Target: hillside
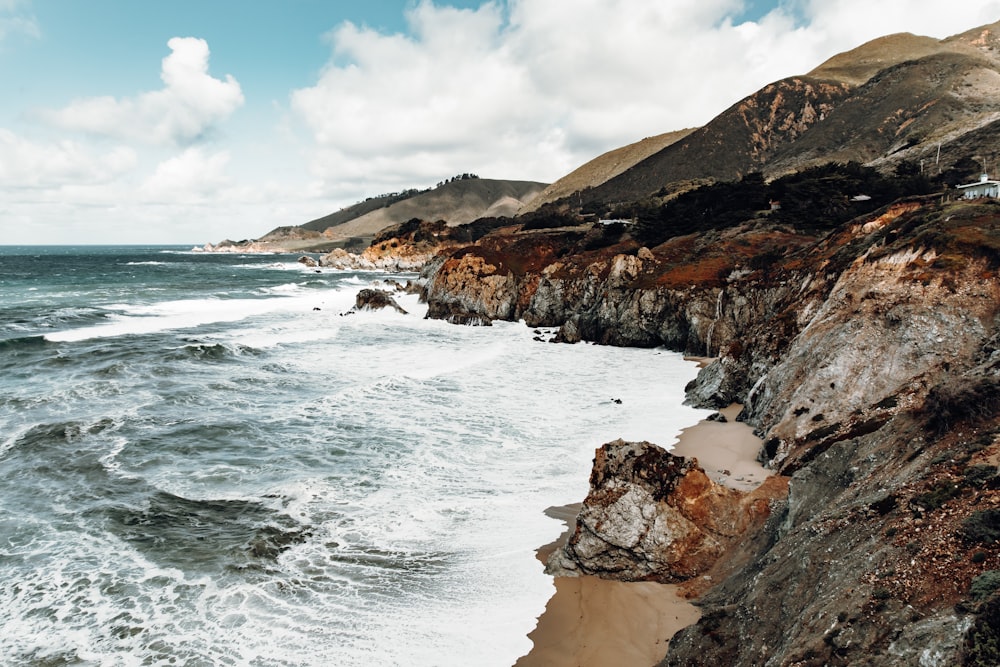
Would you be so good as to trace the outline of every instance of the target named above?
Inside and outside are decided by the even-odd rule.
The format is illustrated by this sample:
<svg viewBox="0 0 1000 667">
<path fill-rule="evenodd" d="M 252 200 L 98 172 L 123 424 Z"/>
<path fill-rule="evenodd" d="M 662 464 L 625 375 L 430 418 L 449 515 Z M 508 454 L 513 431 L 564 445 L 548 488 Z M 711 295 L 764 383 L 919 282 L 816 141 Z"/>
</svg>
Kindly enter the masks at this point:
<svg viewBox="0 0 1000 667">
<path fill-rule="evenodd" d="M 646 138 L 632 144 L 604 153 L 548 186 L 541 194 L 523 208 L 520 213 L 528 213 L 537 210 L 546 204 L 552 203 L 569 196 L 576 192 L 602 184 L 654 154 L 689 135 L 695 129 L 685 129 Z"/>
<path fill-rule="evenodd" d="M 512 216 L 547 187 L 544 183 L 473 178 L 453 181 L 384 207 L 369 211 L 359 216 L 320 230 L 315 221 L 310 228 L 322 232 L 327 239 L 336 241 L 354 237 L 373 236 L 382 229 L 415 218 L 429 221 L 444 220 L 451 226 L 465 224 L 482 217 Z"/>
<path fill-rule="evenodd" d="M 728 108 L 705 126 L 676 141 L 596 187 L 576 193 L 566 203 L 592 206 L 635 201 L 685 188 L 690 181 L 737 179 L 750 172 L 759 171 L 769 178 L 828 161 L 857 161 L 890 170 L 905 161 L 924 162 L 927 169 L 944 169 L 969 155 L 995 156 L 1000 150 L 993 125 L 1000 117 L 1000 58 L 998 54 L 998 23 L 941 40 L 904 34 L 884 37 L 834 57 L 803 76 L 793 77 L 772 83 Z"/>
<path fill-rule="evenodd" d="M 374 197 L 298 226 L 284 226 L 273 229 L 260 238 L 237 242 L 225 240 L 217 244 L 206 244 L 201 250 L 213 252 L 328 252 L 336 247 L 361 252 L 383 229 L 415 219 L 430 221 L 444 220 L 450 226 L 464 225 L 480 218 L 513 216 L 545 189 L 546 184 L 536 182 L 458 177 L 425 191 L 411 190 Z"/>
<path fill-rule="evenodd" d="M 329 228 L 343 224 L 377 210 L 387 207 L 411 197 L 418 195 L 421 191 L 414 189 L 393 193 L 367 198 L 365 200 L 322 217 L 312 220 L 300 226 L 304 229 L 321 232 Z"/>
</svg>

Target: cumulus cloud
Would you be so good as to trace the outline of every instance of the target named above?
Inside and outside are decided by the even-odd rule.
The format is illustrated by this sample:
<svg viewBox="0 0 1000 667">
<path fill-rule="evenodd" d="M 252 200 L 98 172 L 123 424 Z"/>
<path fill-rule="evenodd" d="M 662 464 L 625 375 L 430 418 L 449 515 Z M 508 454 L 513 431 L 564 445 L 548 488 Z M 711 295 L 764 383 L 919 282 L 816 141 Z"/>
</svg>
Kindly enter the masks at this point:
<svg viewBox="0 0 1000 667">
<path fill-rule="evenodd" d="M 129 147 L 120 146 L 104 152 L 96 152 L 77 142 L 67 140 L 45 143 L 33 142 L 0 127 L 0 183 L 9 188 L 45 188 L 58 187 L 69 184 L 98 184 L 108 182 L 135 167 L 137 162 L 137 153 Z"/>
<path fill-rule="evenodd" d="M 536 144 L 559 123 L 560 110 L 536 95 L 529 73 L 507 50 L 501 40 L 502 11 L 490 3 L 475 11 L 433 6 L 425 2 L 408 14 L 412 36 L 384 35 L 346 23 L 330 34 L 335 61 L 326 68 L 316 86 L 293 92 L 292 104 L 313 132 L 320 148 L 317 159 L 338 172 L 340 181 L 363 182 L 384 177 L 383 169 L 424 180 L 439 178 L 452 169 L 448 156 L 473 151 L 478 155 L 513 138 L 520 148 L 526 141 Z"/>
<path fill-rule="evenodd" d="M 240 84 L 229 74 L 222 80 L 213 77 L 208 73 L 210 50 L 204 39 L 175 37 L 167 42 L 172 52 L 162 60 L 161 78 L 165 85 L 162 89 L 143 93 L 133 98 L 95 97 L 76 100 L 63 109 L 41 112 L 42 119 L 60 128 L 133 141 L 185 145 L 204 137 L 245 103 Z"/>
<path fill-rule="evenodd" d="M 200 200 L 215 193 L 230 182 L 224 171 L 231 158 L 227 151 L 208 152 L 199 147 L 189 147 L 179 154 L 161 162 L 142 186 L 141 192 L 147 199 L 169 201 L 182 201 Z"/>
<path fill-rule="evenodd" d="M 703 124 L 731 104 L 773 80 L 807 72 L 827 58 L 885 33 L 908 31 L 942 37 L 1000 17 L 1000 0 L 966 0 L 961 12 L 940 12 L 940 0 L 789 0 L 756 22 L 738 21 L 747 4 L 742 0 L 519 0 L 485 3 L 475 10 L 461 10 L 423 0 L 407 12 L 408 34 L 385 34 L 346 22 L 330 32 L 331 58 L 315 85 L 292 92 L 292 107 L 314 137 L 313 170 L 328 195 L 370 193 L 376 189 L 427 184 L 456 172 L 471 171 L 491 177 L 554 179 L 599 153 L 654 134 Z"/>
</svg>

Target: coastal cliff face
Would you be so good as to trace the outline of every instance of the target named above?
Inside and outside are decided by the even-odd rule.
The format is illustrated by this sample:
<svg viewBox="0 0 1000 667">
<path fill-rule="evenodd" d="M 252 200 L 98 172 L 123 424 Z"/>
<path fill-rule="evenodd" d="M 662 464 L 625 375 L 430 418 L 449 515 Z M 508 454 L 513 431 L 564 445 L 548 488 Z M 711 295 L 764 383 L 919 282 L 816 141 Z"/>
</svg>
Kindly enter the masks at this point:
<svg viewBox="0 0 1000 667">
<path fill-rule="evenodd" d="M 632 579 L 675 580 L 705 572 L 717 583 L 701 600 L 703 619 L 674 637 L 666 664 L 797 665 L 852 664 L 907 665 L 996 664 L 1000 621 L 991 614 L 996 587 L 976 596 L 1000 569 L 1000 243 L 1000 205 L 990 201 L 945 203 L 929 198 L 904 201 L 820 235 L 806 235 L 757 221 L 729 229 L 674 238 L 652 249 L 623 242 L 599 246 L 589 232 L 563 231 L 504 239 L 489 237 L 437 260 L 428 268 L 426 293 L 431 317 L 523 320 L 531 326 L 559 326 L 559 340 L 667 347 L 716 358 L 688 388 L 689 401 L 704 408 L 743 402 L 742 416 L 765 441 L 759 458 L 789 482 L 788 498 L 775 501 L 767 520 L 753 523 L 732 542 L 681 530 L 690 517 L 665 511 L 670 502 L 655 484 L 678 484 L 690 474 L 686 462 L 660 465 L 685 471 L 646 486 L 622 482 L 642 476 L 631 462 L 646 456 L 627 443 L 597 456 L 589 503 L 580 518 L 573 544 L 553 567 Z M 671 559 L 664 535 L 672 531 L 695 557 Z"/>
</svg>

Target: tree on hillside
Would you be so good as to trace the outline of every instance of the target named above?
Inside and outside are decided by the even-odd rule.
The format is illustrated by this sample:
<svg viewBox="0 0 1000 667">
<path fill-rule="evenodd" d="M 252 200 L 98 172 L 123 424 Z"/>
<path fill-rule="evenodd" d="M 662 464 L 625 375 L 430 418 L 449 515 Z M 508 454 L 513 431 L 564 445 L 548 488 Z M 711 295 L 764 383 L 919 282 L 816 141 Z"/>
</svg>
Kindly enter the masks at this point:
<svg viewBox="0 0 1000 667">
<path fill-rule="evenodd" d="M 770 209 L 769 201 L 780 201 L 780 208 L 770 213 L 774 220 L 811 233 L 828 230 L 852 218 L 885 205 L 901 197 L 934 192 L 941 185 L 905 166 L 899 174 L 885 175 L 872 168 L 856 162 L 824 164 L 782 177 L 768 184 L 759 173 L 748 174 L 738 181 L 716 183 L 687 192 L 658 207 L 637 207 L 636 237 L 646 245 L 656 245 L 669 238 L 701 231 L 731 227 Z"/>
</svg>

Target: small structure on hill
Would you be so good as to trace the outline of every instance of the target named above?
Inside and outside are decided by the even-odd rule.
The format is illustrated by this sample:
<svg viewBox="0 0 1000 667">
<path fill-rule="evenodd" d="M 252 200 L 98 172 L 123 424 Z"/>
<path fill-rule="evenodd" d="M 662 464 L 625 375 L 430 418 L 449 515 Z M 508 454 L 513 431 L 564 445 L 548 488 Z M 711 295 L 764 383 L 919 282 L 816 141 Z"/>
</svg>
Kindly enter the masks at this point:
<svg viewBox="0 0 1000 667">
<path fill-rule="evenodd" d="M 974 199 L 986 197 L 990 197 L 995 198 L 1000 197 L 1000 181 L 989 179 L 988 174 L 983 173 L 978 182 L 968 184 L 958 185 L 957 189 L 962 192 L 963 199 Z"/>
</svg>

